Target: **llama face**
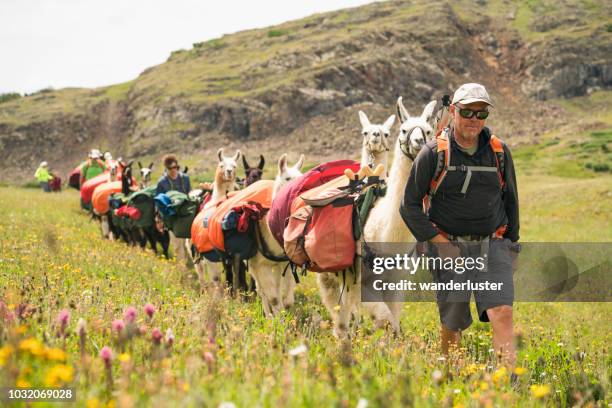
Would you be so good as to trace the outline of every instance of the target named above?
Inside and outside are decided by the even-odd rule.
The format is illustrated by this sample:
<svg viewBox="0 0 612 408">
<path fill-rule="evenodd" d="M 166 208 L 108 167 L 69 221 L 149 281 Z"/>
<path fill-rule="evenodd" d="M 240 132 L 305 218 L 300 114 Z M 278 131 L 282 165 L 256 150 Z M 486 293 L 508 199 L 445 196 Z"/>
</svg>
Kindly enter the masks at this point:
<svg viewBox="0 0 612 408">
<path fill-rule="evenodd" d="M 259 163 L 257 167 L 251 167 L 247 161 L 245 156 L 243 154 L 242 159 L 245 172 L 245 176 L 244 185 L 245 187 L 250 185 L 257 181 L 261 180 L 263 174 L 263 170 L 265 162 L 263 155 L 260 155 L 260 159 Z"/>
<path fill-rule="evenodd" d="M 369 153 L 373 154 L 383 152 L 389 150 L 389 138 L 391 129 L 395 120 L 395 115 L 391 115 L 382 125 L 371 124 L 365 112 L 359 111 L 359 116 L 362 128 L 363 146 Z"/>
<path fill-rule="evenodd" d="M 236 176 L 237 163 L 241 156 L 240 150 L 237 150 L 234 156 L 228 157 L 223 156 L 223 149 L 219 149 L 218 152 L 219 163 L 217 168 L 217 172 L 221 177 L 223 182 L 231 182 L 235 180 Z"/>
<path fill-rule="evenodd" d="M 118 172 L 119 162 L 119 160 L 111 160 L 110 164 L 109 162 L 109 166 L 110 174 L 111 178 L 115 178 Z"/>
<path fill-rule="evenodd" d="M 283 154 L 279 159 L 278 164 L 278 172 L 277 176 L 275 180 L 276 184 L 276 189 L 278 189 L 292 180 L 302 175 L 301 168 L 304 162 L 304 155 L 302 154 L 299 159 L 294 166 L 289 167 L 287 164 L 287 155 Z"/>
<path fill-rule="evenodd" d="M 154 164 L 152 161 L 148 167 L 141 166 L 143 165 L 139 161 L 138 163 L 140 172 L 141 180 L 142 185 L 146 186 L 151 181 L 152 175 L 152 168 Z"/>
<path fill-rule="evenodd" d="M 426 142 L 433 138 L 433 129 L 429 123 L 437 101 L 432 101 L 424 108 L 423 112 L 420 116 L 410 117 L 402 102 L 401 96 L 397 103 L 398 114 L 402 123 L 400 127 L 400 133 L 398 138 L 398 142 L 403 153 L 409 158 L 414 159 L 418 154 Z"/>
</svg>

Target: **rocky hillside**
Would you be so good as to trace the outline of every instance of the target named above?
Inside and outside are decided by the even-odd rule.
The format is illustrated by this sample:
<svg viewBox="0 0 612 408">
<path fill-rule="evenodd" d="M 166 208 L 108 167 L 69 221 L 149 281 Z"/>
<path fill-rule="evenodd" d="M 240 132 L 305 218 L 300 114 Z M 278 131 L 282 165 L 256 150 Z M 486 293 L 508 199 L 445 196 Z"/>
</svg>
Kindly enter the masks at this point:
<svg viewBox="0 0 612 408">
<path fill-rule="evenodd" d="M 26 179 L 43 158 L 62 171 L 68 170 L 94 146 L 127 157 L 158 157 L 169 151 L 200 157 L 210 157 L 220 146 L 239 147 L 250 150 L 253 156 L 261 152 L 275 154 L 283 150 L 307 152 L 312 161 L 355 154 L 359 131 L 356 111 L 364 108 L 374 121 L 381 121 L 394 111 L 394 101 L 402 94 L 410 111 L 418 112 L 428 100 L 442 96 L 463 82 L 477 81 L 486 84 L 498 104 L 490 124 L 503 138 L 515 144 L 532 141 L 548 129 L 564 125 L 567 120 L 562 100 L 612 88 L 612 3 L 583 0 L 527 0 L 518 2 L 502 0 L 455 1 L 443 3 L 418 0 L 385 2 L 318 15 L 264 29 L 245 31 L 194 45 L 192 49 L 174 51 L 165 63 L 148 69 L 133 81 L 104 88 L 48 90 L 0 103 L 0 168 L 13 170 L 0 172 L 0 180 L 14 182 L 14 169 L 24 170 Z"/>
</svg>

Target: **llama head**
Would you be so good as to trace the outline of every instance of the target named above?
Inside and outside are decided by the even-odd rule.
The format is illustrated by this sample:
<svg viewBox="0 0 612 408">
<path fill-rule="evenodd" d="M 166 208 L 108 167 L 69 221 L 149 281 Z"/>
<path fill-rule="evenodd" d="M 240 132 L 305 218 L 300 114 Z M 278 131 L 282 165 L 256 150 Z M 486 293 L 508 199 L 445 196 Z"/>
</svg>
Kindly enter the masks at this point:
<svg viewBox="0 0 612 408">
<path fill-rule="evenodd" d="M 245 172 L 245 176 L 244 185 L 245 187 L 250 185 L 257 181 L 261 180 L 263 173 L 263 169 L 265 164 L 265 160 L 263 156 L 264 155 L 260 155 L 260 159 L 259 164 L 255 167 L 251 167 L 247 161 L 246 157 L 243 154 L 242 159 Z"/>
<path fill-rule="evenodd" d="M 218 150 L 218 154 L 219 162 L 217 167 L 216 172 L 215 180 L 219 182 L 224 183 L 233 182 L 236 177 L 236 170 L 238 166 L 238 161 L 241 156 L 240 150 L 237 150 L 234 156 L 228 157 L 223 156 L 223 150 L 222 148 Z"/>
<path fill-rule="evenodd" d="M 141 184 L 146 187 L 151 180 L 152 176 L 152 169 L 154 164 L 155 163 L 151 162 L 148 167 L 144 167 L 141 163 L 139 160 L 138 163 L 141 179 Z"/>
<path fill-rule="evenodd" d="M 109 177 L 111 181 L 115 180 L 119 170 L 119 168 L 121 164 L 121 158 L 117 159 L 119 160 L 112 160 L 108 163 L 109 171 Z"/>
<path fill-rule="evenodd" d="M 280 190 L 281 187 L 288 183 L 292 180 L 298 177 L 302 174 L 301 169 L 304 163 L 305 156 L 301 153 L 299 160 L 292 166 L 287 166 L 287 154 L 283 154 L 279 159 L 278 164 L 278 171 L 277 175 L 275 179 L 274 189 L 274 193 Z"/>
<path fill-rule="evenodd" d="M 132 186 L 133 177 L 132 174 L 132 167 L 133 161 L 131 161 L 126 164 L 126 163 L 121 162 L 122 172 L 121 171 L 122 193 L 125 195 L 129 195 L 131 191 L 130 187 Z"/>
<path fill-rule="evenodd" d="M 399 97 L 397 103 L 398 116 L 401 122 L 399 137 L 397 142 L 403 154 L 409 158 L 414 160 L 426 142 L 434 138 L 433 129 L 429 122 L 433 114 L 433 111 L 436 105 L 436 100 L 432 101 L 427 104 L 420 116 L 411 117 L 404 106 L 402 101 L 402 97 Z"/>
<path fill-rule="evenodd" d="M 389 139 L 391 129 L 395 120 L 395 115 L 391 115 L 382 125 L 375 124 L 371 124 L 365 112 L 359 111 L 359 118 L 361 123 L 362 129 L 363 142 L 362 146 L 369 155 L 373 156 L 379 153 L 389 151 L 390 144 Z"/>
</svg>

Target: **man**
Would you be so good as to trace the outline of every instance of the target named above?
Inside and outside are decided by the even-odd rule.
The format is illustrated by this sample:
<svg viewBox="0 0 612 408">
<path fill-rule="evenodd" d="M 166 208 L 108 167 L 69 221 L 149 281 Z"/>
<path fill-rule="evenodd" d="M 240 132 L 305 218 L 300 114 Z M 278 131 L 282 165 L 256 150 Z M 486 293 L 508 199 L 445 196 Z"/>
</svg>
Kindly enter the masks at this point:
<svg viewBox="0 0 612 408">
<path fill-rule="evenodd" d="M 101 160 L 102 154 L 98 149 L 92 149 L 88 155 L 88 159 L 85 163 L 81 168 L 81 172 L 80 185 L 82 186 L 86 181 L 91 179 L 97 176 L 105 171 L 107 167 L 105 163 Z"/>
<path fill-rule="evenodd" d="M 167 173 L 159 179 L 157 186 L 156 194 L 164 193 L 172 190 L 181 192 L 187 194 L 191 191 L 190 180 L 189 176 L 179 171 L 179 167 L 177 159 L 175 155 L 169 154 L 163 157 L 163 163 Z"/>
<path fill-rule="evenodd" d="M 506 362 L 513 366 L 515 359 L 512 306 L 514 297 L 512 274 L 512 262 L 519 249 L 519 217 L 518 198 L 514 166 L 509 148 L 493 137 L 485 124 L 492 103 L 484 86 L 468 82 L 455 91 L 449 111 L 452 119 L 451 126 L 443 132 L 443 138 L 429 141 L 415 159 L 406 187 L 400 211 L 402 218 L 419 242 L 428 242 L 431 255 L 455 259 L 461 256 L 488 258 L 488 266 L 476 271 L 475 280 L 502 283 L 500 291 L 474 291 L 480 321 L 491 322 L 493 333 L 493 346 Z M 458 298 L 439 290 L 437 298 L 441 322 L 441 339 L 443 351 L 446 355 L 451 347 L 457 347 L 463 330 L 472 323 L 469 305 L 471 290 Z M 456 268 L 442 278 L 445 271 L 433 271 L 435 280 L 463 280 Z M 440 152 L 444 155 L 450 155 L 448 170 L 441 180 L 436 173 L 440 172 Z M 432 185 L 432 179 L 437 176 L 438 185 Z M 424 203 L 429 205 L 427 213 L 423 213 Z"/>
<path fill-rule="evenodd" d="M 51 191 L 49 182 L 53 179 L 53 176 L 49 174 L 48 168 L 48 164 L 46 161 L 42 161 L 36 171 L 34 176 L 38 181 L 40 186 L 44 192 L 49 192 Z"/>
</svg>

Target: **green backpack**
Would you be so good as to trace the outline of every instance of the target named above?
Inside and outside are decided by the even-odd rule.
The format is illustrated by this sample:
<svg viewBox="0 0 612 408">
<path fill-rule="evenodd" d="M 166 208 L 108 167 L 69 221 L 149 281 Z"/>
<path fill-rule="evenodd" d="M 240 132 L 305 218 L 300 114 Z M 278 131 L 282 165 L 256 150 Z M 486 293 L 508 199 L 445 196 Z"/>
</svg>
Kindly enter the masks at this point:
<svg viewBox="0 0 612 408">
<path fill-rule="evenodd" d="M 155 207 L 153 197 L 155 196 L 156 186 L 151 186 L 141 190 L 137 191 L 131 194 L 128 198 L 127 205 L 138 209 L 142 216 L 137 220 L 131 220 L 136 227 L 145 228 L 154 225 L 154 209 Z"/>
</svg>

